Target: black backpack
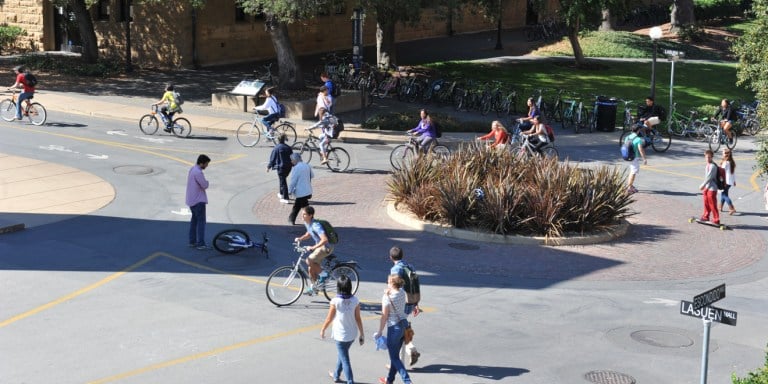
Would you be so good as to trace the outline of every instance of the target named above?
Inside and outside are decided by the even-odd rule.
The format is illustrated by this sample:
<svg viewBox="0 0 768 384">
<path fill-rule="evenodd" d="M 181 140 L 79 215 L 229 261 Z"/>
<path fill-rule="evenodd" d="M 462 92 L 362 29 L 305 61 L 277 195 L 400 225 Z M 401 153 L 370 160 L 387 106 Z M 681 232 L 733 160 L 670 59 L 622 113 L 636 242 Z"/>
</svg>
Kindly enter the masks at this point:
<svg viewBox="0 0 768 384">
<path fill-rule="evenodd" d="M 332 87 L 331 96 L 335 98 L 341 96 L 341 87 L 336 82 L 332 81 L 331 80 Z"/>
<path fill-rule="evenodd" d="M 341 118 L 337 118 L 337 123 L 333 130 L 333 134 L 332 138 L 334 139 L 338 139 L 340 134 L 344 129 L 344 127 L 343 122 Z"/>
<path fill-rule="evenodd" d="M 35 87 L 38 83 L 38 81 L 35 75 L 30 72 L 25 72 L 24 75 L 24 79 L 26 83 L 27 86 L 31 87 Z"/>
<path fill-rule="evenodd" d="M 715 181 L 716 181 L 717 189 L 719 190 L 723 190 L 727 187 L 726 180 L 725 170 L 723 167 L 719 167 L 718 165 L 713 163 L 714 166 L 717 167 Z"/>
<path fill-rule="evenodd" d="M 418 304 L 420 300 L 420 287 L 419 276 L 413 269 L 409 264 L 404 264 L 402 276 L 403 276 L 404 284 L 403 288 L 406 294 L 406 304 Z"/>
<path fill-rule="evenodd" d="M 440 124 L 436 121 L 432 120 L 432 122 L 431 123 L 435 130 L 436 139 L 437 138 L 441 138 L 442 136 L 442 128 Z"/>
</svg>

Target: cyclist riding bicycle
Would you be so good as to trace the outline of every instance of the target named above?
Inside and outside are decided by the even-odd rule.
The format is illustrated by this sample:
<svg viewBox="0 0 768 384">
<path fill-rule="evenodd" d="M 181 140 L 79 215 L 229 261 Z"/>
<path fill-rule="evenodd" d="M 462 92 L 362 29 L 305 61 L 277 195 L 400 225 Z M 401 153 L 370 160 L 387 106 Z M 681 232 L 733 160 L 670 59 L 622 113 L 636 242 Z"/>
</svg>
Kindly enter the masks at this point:
<svg viewBox="0 0 768 384">
<path fill-rule="evenodd" d="M 306 233 L 301 236 L 293 240 L 298 243 L 311 237 L 316 243 L 312 246 L 308 246 L 311 252 L 306 261 L 312 284 L 305 293 L 309 295 L 313 295 L 315 285 L 324 283 L 324 277 L 319 277 L 320 273 L 322 269 L 321 264 L 324 258 L 333 253 L 333 246 L 329 241 L 322 224 L 314 218 L 315 211 L 313 206 L 305 206 L 302 211 L 302 216 L 306 230 Z"/>
<path fill-rule="evenodd" d="M 326 164 L 328 161 L 328 147 L 333 136 L 334 130 L 338 123 L 338 119 L 327 111 L 326 107 L 320 107 L 318 112 L 321 120 L 306 129 L 311 130 L 320 127 L 321 129 L 321 133 L 319 137 L 320 143 L 320 152 L 322 159 L 321 164 Z"/>
<path fill-rule="evenodd" d="M 722 99 L 721 103 L 716 113 L 712 119 L 716 121 L 719 117 L 718 123 L 719 125 L 727 136 L 729 141 L 733 139 L 733 134 L 731 130 L 733 123 L 736 118 L 736 112 L 732 109 L 730 101 L 727 99 Z"/>
<path fill-rule="evenodd" d="M 164 105 L 160 108 L 160 112 L 164 117 L 164 119 L 166 126 L 164 130 L 166 132 L 171 132 L 173 124 L 173 115 L 178 112 L 181 112 L 181 108 L 177 103 L 173 85 L 169 83 L 165 86 L 165 91 L 161 99 L 155 103 L 153 103 L 153 107 L 162 104 Z"/>
<path fill-rule="evenodd" d="M 526 130 L 531 128 L 533 124 L 532 121 L 535 116 L 539 116 L 540 112 L 538 108 L 535 103 L 533 98 L 528 98 L 526 102 L 528 107 L 528 112 L 526 116 L 517 119 L 519 130 Z"/>
<path fill-rule="evenodd" d="M 418 135 L 422 139 L 418 142 L 420 151 L 426 154 L 430 151 L 436 140 L 436 130 L 428 111 L 425 109 L 420 109 L 420 115 L 421 119 L 417 127 L 407 131 L 408 134 L 413 134 Z"/>
<path fill-rule="evenodd" d="M 656 105 L 653 97 L 649 96 L 645 99 L 645 105 L 638 106 L 637 124 L 641 127 L 638 133 L 646 137 L 646 140 L 650 140 L 649 136 L 652 128 L 656 125 L 659 124 L 664 114 L 664 109 L 660 106 Z"/>
<path fill-rule="evenodd" d="M 16 74 L 16 79 L 14 84 L 9 88 L 15 89 L 19 88 L 23 88 L 22 92 L 18 95 L 16 106 L 16 120 L 22 120 L 22 107 L 21 109 L 22 102 L 26 101 L 27 106 L 29 106 L 31 102 L 29 100 L 33 98 L 35 90 L 34 86 L 29 84 L 26 78 L 24 66 L 17 66 L 13 69 Z"/>
<path fill-rule="evenodd" d="M 265 90 L 266 99 L 262 105 L 252 108 L 260 115 L 264 115 L 264 117 L 260 120 L 267 130 L 265 133 L 271 138 L 274 131 L 271 125 L 280 119 L 280 110 L 274 89 L 274 87 L 270 87 Z"/>
<path fill-rule="evenodd" d="M 530 130 L 522 132 L 522 134 L 525 139 L 533 148 L 537 153 L 542 154 L 541 148 L 549 144 L 549 138 L 545 124 L 544 124 L 541 116 L 537 115 L 531 119 L 532 126 Z"/>
</svg>

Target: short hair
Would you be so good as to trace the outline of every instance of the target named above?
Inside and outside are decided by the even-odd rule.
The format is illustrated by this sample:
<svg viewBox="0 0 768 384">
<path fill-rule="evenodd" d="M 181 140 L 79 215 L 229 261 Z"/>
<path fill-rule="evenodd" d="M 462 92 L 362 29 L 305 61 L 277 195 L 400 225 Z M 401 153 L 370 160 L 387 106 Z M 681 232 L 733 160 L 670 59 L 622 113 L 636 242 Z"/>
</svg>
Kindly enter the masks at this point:
<svg viewBox="0 0 768 384">
<path fill-rule="evenodd" d="M 20 73 L 21 72 L 23 72 L 25 68 L 22 65 L 18 65 L 13 68 L 13 70 Z"/>
<path fill-rule="evenodd" d="M 341 295 L 352 296 L 352 284 L 350 278 L 345 275 L 341 275 L 335 280 L 337 281 L 336 286 L 337 284 L 337 292 Z"/>
<path fill-rule="evenodd" d="M 286 139 L 287 138 L 285 133 L 282 132 L 278 134 L 277 139 L 279 143 L 285 143 Z"/>
<path fill-rule="evenodd" d="M 315 211 L 314 207 L 310 206 L 307 206 L 303 208 L 304 212 L 311 216 L 314 216 L 315 212 Z"/>
<path fill-rule="evenodd" d="M 329 76 L 327 72 L 321 72 L 320 77 L 330 78 L 329 77 Z"/>
<path fill-rule="evenodd" d="M 293 161 L 297 163 L 302 161 L 301 155 L 298 153 L 293 153 L 290 155 L 290 159 Z"/>
<path fill-rule="evenodd" d="M 655 101 L 654 99 L 655 98 L 651 96 L 647 96 L 646 99 L 646 100 Z"/>
<path fill-rule="evenodd" d="M 166 91 L 173 91 L 174 89 L 174 85 L 170 83 L 168 83 L 165 88 Z"/>
<path fill-rule="evenodd" d="M 325 92 L 329 90 L 327 86 L 324 85 L 319 88 L 320 93 L 321 92 Z"/>
<path fill-rule="evenodd" d="M 714 152 L 712 150 L 708 149 L 705 151 L 705 155 L 714 156 Z"/>
<path fill-rule="evenodd" d="M 402 260 L 403 256 L 403 252 L 401 248 L 398 246 L 392 246 L 389 252 L 389 255 L 392 260 Z"/>
<path fill-rule="evenodd" d="M 391 281 L 394 287 L 399 289 L 403 287 L 405 283 L 403 279 L 397 274 L 390 274 L 388 278 L 388 282 Z"/>
<path fill-rule="evenodd" d="M 207 155 L 203 154 L 202 154 L 198 156 L 196 164 L 200 165 L 205 164 L 210 162 L 211 160 Z"/>
<path fill-rule="evenodd" d="M 632 125 L 632 132 L 636 132 L 641 128 L 641 124 L 636 124 Z"/>
</svg>

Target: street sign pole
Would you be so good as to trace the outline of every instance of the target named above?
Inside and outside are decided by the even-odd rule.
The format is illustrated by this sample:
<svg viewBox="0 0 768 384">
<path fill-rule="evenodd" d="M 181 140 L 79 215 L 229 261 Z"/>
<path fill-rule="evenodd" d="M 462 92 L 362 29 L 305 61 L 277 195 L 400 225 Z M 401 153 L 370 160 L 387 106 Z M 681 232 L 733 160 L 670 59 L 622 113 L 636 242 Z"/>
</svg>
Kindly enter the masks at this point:
<svg viewBox="0 0 768 384">
<path fill-rule="evenodd" d="M 701 375 L 701 384 L 707 384 L 708 359 L 708 352 L 709 348 L 710 332 L 712 321 L 708 319 L 703 319 L 704 330 L 702 343 L 703 347 L 702 352 Z"/>
</svg>

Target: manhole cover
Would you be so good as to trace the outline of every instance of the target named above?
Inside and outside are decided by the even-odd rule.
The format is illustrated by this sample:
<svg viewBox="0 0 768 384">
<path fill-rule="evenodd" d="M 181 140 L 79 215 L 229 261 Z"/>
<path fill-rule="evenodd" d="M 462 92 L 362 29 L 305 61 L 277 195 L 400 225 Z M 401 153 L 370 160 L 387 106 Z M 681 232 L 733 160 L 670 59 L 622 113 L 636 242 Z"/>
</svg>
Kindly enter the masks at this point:
<svg viewBox="0 0 768 384">
<path fill-rule="evenodd" d="M 376 150 L 387 151 L 391 151 L 392 149 L 390 146 L 386 145 L 377 145 L 373 144 L 375 145 L 367 145 L 366 148 Z"/>
<path fill-rule="evenodd" d="M 448 246 L 455 249 L 462 250 L 479 250 L 480 248 L 479 246 L 471 244 L 463 243 L 449 243 Z"/>
<path fill-rule="evenodd" d="M 152 168 L 144 166 L 130 165 L 125 166 L 120 166 L 113 168 L 114 172 L 119 174 L 130 175 L 146 175 L 154 173 L 155 170 Z"/>
<path fill-rule="evenodd" d="M 631 333 L 630 337 L 636 341 L 656 347 L 671 348 L 683 348 L 692 346 L 695 343 L 689 337 L 672 331 L 654 330 L 640 330 Z"/>
<path fill-rule="evenodd" d="M 635 384 L 636 380 L 632 377 L 628 375 L 617 372 L 611 371 L 590 371 L 583 376 L 588 381 L 592 383 L 599 384 Z"/>
</svg>

